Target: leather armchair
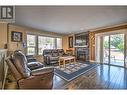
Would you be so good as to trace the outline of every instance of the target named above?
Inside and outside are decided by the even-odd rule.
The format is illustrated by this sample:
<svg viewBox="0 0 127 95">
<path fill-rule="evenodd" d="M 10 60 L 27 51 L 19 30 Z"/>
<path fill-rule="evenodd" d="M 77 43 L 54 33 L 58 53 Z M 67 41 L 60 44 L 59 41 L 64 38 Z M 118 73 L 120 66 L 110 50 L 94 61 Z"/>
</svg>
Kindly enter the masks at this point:
<svg viewBox="0 0 127 95">
<path fill-rule="evenodd" d="M 54 68 L 50 67 L 46 67 L 38 69 L 31 71 L 27 66 L 27 60 L 25 55 L 21 52 L 17 52 L 12 56 L 14 57 L 10 57 L 6 59 L 6 61 L 12 73 L 17 81 L 17 83 L 20 89 L 52 89 L 53 85 L 53 84 Z"/>
</svg>

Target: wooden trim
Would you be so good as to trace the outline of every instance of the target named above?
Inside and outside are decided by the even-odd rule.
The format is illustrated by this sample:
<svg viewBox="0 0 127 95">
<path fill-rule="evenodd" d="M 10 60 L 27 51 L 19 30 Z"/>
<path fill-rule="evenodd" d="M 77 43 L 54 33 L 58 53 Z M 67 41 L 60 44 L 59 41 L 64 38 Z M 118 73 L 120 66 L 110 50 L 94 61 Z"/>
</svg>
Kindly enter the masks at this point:
<svg viewBox="0 0 127 95">
<path fill-rule="evenodd" d="M 90 53 L 89 58 L 91 60 L 95 60 L 95 34 L 107 32 L 111 32 L 117 30 L 127 29 L 127 24 L 123 24 L 125 25 L 120 25 L 106 28 L 101 29 L 93 31 L 90 31 L 89 36 L 89 49 Z"/>
<path fill-rule="evenodd" d="M 90 56 L 89 54 L 89 60 L 95 60 L 95 33 L 94 32 L 90 32 L 89 35 L 89 48 L 90 54 L 89 52 Z"/>
<path fill-rule="evenodd" d="M 91 31 L 97 33 L 109 32 L 117 30 L 127 29 L 127 24 L 125 25 L 123 25 L 111 27 L 107 28 L 94 31 Z"/>
</svg>

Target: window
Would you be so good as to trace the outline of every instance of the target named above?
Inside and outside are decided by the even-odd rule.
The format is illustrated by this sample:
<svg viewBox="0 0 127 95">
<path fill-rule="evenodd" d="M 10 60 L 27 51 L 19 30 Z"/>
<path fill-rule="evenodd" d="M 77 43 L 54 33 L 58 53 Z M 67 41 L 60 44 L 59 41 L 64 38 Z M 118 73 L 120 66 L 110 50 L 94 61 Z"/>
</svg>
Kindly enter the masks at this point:
<svg viewBox="0 0 127 95">
<path fill-rule="evenodd" d="M 41 36 L 31 35 L 27 35 L 27 54 L 29 55 L 33 55 L 37 54 L 42 55 L 43 54 L 43 50 L 46 49 L 61 49 L 62 47 L 62 39 L 60 38 L 49 37 Z"/>
<path fill-rule="evenodd" d="M 62 39 L 60 38 L 56 38 L 57 42 L 57 49 L 62 49 Z"/>
<path fill-rule="evenodd" d="M 55 38 L 48 37 L 40 36 L 38 38 L 38 50 L 39 54 L 42 54 L 44 49 L 55 49 Z"/>
<path fill-rule="evenodd" d="M 27 35 L 27 54 L 30 55 L 35 55 L 36 53 L 36 36 L 34 35 Z"/>
</svg>

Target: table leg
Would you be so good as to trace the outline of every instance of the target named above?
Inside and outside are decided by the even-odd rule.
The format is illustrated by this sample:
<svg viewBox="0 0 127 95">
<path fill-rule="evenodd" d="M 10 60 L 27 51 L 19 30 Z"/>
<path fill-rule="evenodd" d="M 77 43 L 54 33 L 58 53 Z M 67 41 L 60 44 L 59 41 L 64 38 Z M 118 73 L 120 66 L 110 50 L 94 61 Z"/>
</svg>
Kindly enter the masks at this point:
<svg viewBox="0 0 127 95">
<path fill-rule="evenodd" d="M 63 60 L 60 59 L 59 62 L 59 66 L 60 68 L 63 63 Z"/>
<path fill-rule="evenodd" d="M 76 63 L 76 59 L 74 57 L 74 63 Z"/>
<path fill-rule="evenodd" d="M 65 64 L 66 64 L 64 59 L 63 61 L 63 65 L 65 69 Z"/>
</svg>

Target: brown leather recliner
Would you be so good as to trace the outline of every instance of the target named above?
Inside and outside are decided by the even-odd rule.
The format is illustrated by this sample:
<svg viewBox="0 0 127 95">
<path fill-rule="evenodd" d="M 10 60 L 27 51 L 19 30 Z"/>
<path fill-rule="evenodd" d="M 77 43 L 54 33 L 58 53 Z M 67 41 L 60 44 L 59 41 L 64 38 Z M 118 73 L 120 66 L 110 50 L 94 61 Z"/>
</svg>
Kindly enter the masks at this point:
<svg viewBox="0 0 127 95">
<path fill-rule="evenodd" d="M 53 85 L 53 84 L 54 68 L 50 67 L 46 67 L 39 69 L 38 69 L 31 71 L 27 66 L 27 60 L 25 56 L 22 52 L 19 52 L 15 53 L 13 57 L 10 57 L 6 59 L 6 61 L 9 67 L 12 72 L 12 73 L 16 79 L 19 87 L 21 89 L 52 89 Z"/>
</svg>

